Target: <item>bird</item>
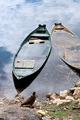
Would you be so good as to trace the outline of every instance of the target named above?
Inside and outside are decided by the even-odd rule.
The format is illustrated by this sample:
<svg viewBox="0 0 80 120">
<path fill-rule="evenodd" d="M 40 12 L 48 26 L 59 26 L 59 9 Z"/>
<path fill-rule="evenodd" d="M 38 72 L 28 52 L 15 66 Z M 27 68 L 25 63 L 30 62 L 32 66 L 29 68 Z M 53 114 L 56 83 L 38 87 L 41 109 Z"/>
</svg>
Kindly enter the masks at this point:
<svg viewBox="0 0 80 120">
<path fill-rule="evenodd" d="M 36 97 L 36 92 L 33 92 L 33 93 L 25 102 L 21 103 L 21 107 L 25 105 L 29 105 L 32 106 L 35 101 Z"/>
</svg>

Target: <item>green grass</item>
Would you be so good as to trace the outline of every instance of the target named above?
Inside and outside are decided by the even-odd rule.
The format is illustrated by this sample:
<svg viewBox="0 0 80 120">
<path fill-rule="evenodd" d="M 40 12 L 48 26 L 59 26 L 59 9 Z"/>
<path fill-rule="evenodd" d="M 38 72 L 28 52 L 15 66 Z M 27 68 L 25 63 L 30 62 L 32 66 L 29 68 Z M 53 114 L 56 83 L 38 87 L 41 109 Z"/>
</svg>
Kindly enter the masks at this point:
<svg viewBox="0 0 80 120">
<path fill-rule="evenodd" d="M 54 113 L 52 112 L 48 112 L 47 115 L 52 116 L 54 116 Z"/>
<path fill-rule="evenodd" d="M 58 118 L 64 117 L 67 118 L 68 116 L 67 117 L 67 112 L 63 111 L 60 110 L 60 111 L 55 112 L 55 117 Z"/>
<path fill-rule="evenodd" d="M 50 105 L 43 106 L 43 109 L 48 110 L 54 110 L 60 108 L 57 106 L 51 105 Z"/>
<path fill-rule="evenodd" d="M 77 97 L 80 98 L 80 96 Z"/>
<path fill-rule="evenodd" d="M 78 115 L 79 111 L 80 110 L 74 110 L 71 108 L 76 107 L 80 107 L 80 105 L 76 104 L 72 102 L 70 103 L 69 103 L 57 106 L 55 105 L 50 105 L 46 104 L 48 105 L 43 105 L 43 107 L 42 108 L 48 112 L 46 113 L 50 116 L 54 116 L 56 118 L 62 118 L 60 117 L 68 118 L 68 116 L 70 116 L 74 119 L 72 120 L 80 120 L 80 116 Z"/>
<path fill-rule="evenodd" d="M 80 120 L 80 115 L 73 115 L 73 120 Z"/>
<path fill-rule="evenodd" d="M 58 106 L 54 105 L 49 105 L 43 106 L 43 109 L 47 110 L 51 110 L 60 109 L 67 107 L 67 108 L 72 109 L 74 105 L 75 107 L 76 105 L 76 104 L 72 102 L 73 103 L 68 103 L 61 105 Z"/>
</svg>

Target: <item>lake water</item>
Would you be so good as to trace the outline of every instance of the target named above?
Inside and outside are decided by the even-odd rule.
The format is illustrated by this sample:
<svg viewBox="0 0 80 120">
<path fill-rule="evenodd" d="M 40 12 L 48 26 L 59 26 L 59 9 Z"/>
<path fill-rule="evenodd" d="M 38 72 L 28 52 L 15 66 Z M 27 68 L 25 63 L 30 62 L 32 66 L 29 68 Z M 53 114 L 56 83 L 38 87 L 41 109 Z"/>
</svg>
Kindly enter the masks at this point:
<svg viewBox="0 0 80 120">
<path fill-rule="evenodd" d="M 1 0 L 0 3 L 0 97 L 6 96 L 7 97 L 11 99 L 17 94 L 17 92 L 14 86 L 13 80 L 12 77 L 12 64 L 14 55 L 18 49 L 21 43 L 29 33 L 35 29 L 38 25 L 39 24 L 46 24 L 47 27 L 49 32 L 51 32 L 51 29 L 55 22 L 60 22 L 74 33 L 80 38 L 80 0 L 48 0 L 13 0 L 15 1 L 7 0 Z M 64 63 L 61 60 L 52 48 L 52 51 L 48 60 L 46 64 L 41 72 L 28 88 L 27 88 L 20 94 L 26 99 L 28 95 L 31 95 L 33 91 L 36 91 L 39 100 L 43 100 L 44 99 L 46 94 L 51 92 L 55 92 L 59 93 L 59 91 L 67 89 L 68 90 L 75 85 L 76 82 L 80 79 L 78 75 L 73 71 Z"/>
</svg>

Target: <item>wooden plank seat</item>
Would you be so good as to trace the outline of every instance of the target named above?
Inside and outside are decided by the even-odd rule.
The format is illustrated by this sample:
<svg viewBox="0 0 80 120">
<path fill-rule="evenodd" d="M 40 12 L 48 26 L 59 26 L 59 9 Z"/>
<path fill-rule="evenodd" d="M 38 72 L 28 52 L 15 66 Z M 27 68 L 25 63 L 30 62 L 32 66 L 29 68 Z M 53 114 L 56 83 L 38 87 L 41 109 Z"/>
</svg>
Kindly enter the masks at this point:
<svg viewBox="0 0 80 120">
<path fill-rule="evenodd" d="M 55 30 L 63 30 L 65 28 L 61 27 L 63 28 L 55 28 Z"/>
<path fill-rule="evenodd" d="M 32 38 L 29 40 L 29 44 L 40 43 L 44 43 L 44 40 L 42 40 L 38 38 Z"/>
<path fill-rule="evenodd" d="M 33 69 L 35 65 L 35 60 L 16 60 L 15 63 L 15 68 L 18 69 Z"/>
<path fill-rule="evenodd" d="M 30 36 L 32 37 L 41 37 L 39 38 L 44 37 L 49 37 L 49 35 L 44 33 L 42 34 L 38 33 L 40 34 L 35 33 Z"/>
</svg>

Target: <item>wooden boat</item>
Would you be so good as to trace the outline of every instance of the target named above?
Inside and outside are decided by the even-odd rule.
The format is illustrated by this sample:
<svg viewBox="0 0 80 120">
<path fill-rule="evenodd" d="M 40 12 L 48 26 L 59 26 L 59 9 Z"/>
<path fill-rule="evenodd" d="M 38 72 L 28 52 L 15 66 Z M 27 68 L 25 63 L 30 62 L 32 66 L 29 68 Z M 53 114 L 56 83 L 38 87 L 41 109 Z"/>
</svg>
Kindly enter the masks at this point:
<svg viewBox="0 0 80 120">
<path fill-rule="evenodd" d="M 19 91 L 21 91 L 30 85 L 33 80 L 35 79 L 42 69 L 46 62 L 50 54 L 51 50 L 51 38 L 49 33 L 46 27 L 46 25 L 39 25 L 38 28 L 37 28 L 27 36 L 20 46 L 19 50 L 17 52 L 14 57 L 13 65 L 13 69 L 12 72 L 15 88 Z"/>
<path fill-rule="evenodd" d="M 60 23 L 55 23 L 51 31 L 52 45 L 54 49 L 62 60 L 68 65 L 72 68 L 76 70 L 80 70 L 80 39 L 69 30 Z"/>
</svg>

